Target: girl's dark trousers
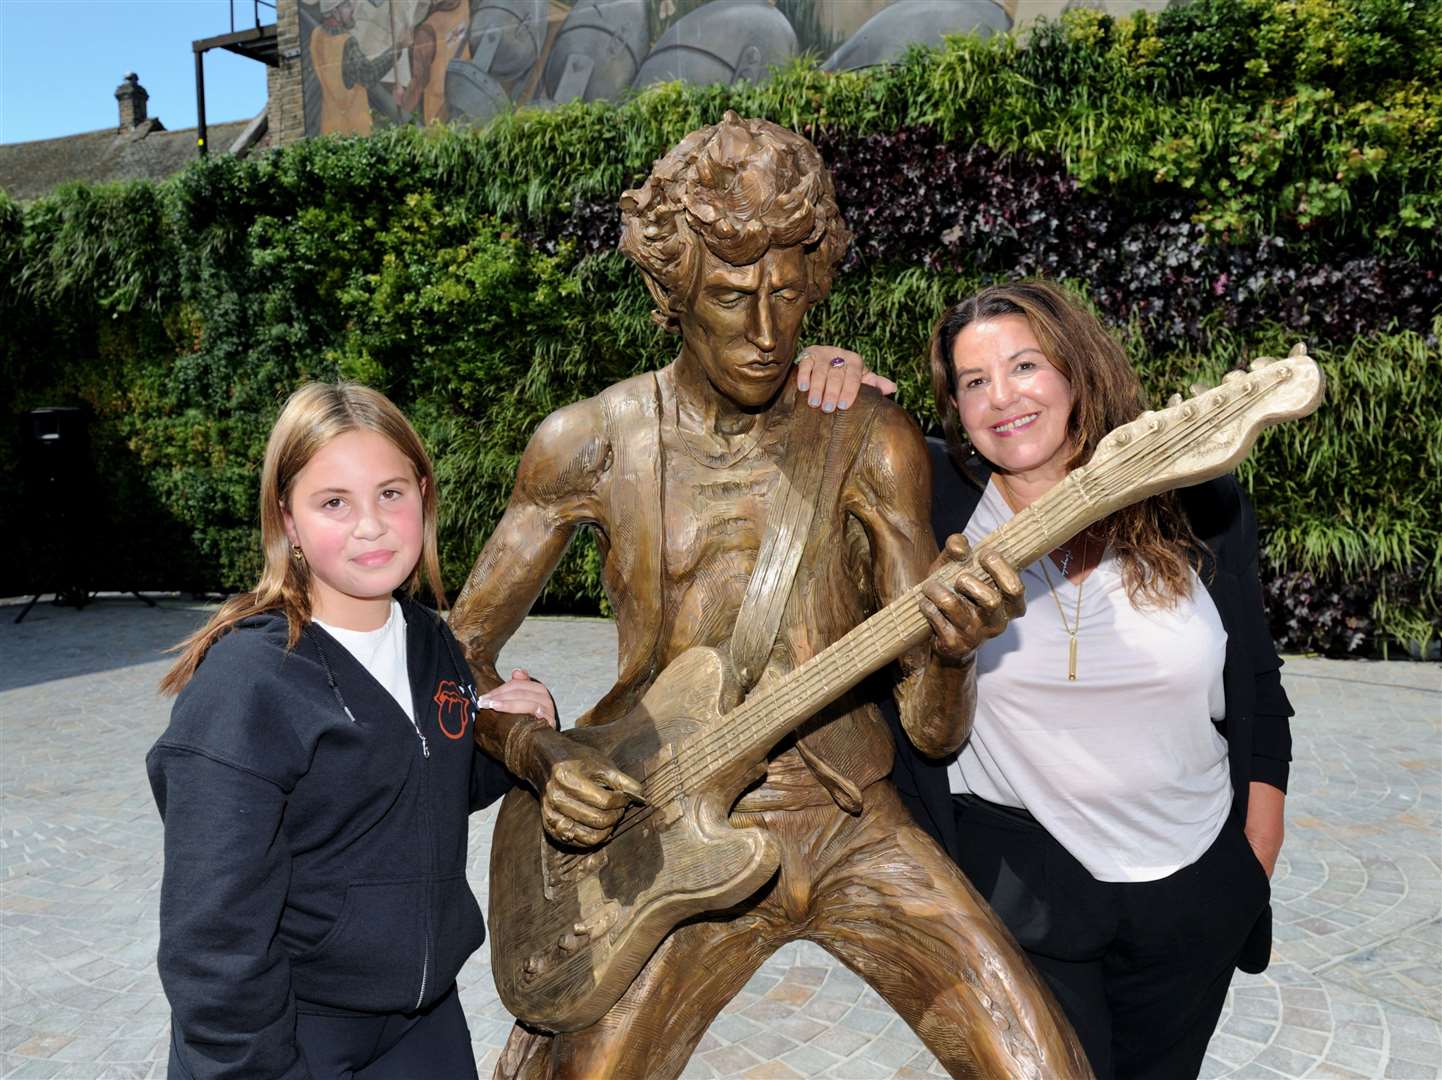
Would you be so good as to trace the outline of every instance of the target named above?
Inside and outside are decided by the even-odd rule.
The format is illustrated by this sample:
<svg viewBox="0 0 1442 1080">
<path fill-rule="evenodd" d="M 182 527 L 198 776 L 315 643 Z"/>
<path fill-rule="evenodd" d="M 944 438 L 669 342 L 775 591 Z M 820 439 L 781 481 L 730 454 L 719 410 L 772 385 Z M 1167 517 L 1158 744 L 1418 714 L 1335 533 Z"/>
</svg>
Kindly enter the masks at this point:
<svg viewBox="0 0 1442 1080">
<path fill-rule="evenodd" d="M 469 1032 L 455 985 L 436 1004 L 419 1013 L 366 1016 L 334 1016 L 298 1012 L 295 1037 L 312 1080 L 478 1080 Z M 178 1061 L 173 1039 L 168 1075 L 174 1080 L 183 1080 L 191 1075 Z"/>
</svg>

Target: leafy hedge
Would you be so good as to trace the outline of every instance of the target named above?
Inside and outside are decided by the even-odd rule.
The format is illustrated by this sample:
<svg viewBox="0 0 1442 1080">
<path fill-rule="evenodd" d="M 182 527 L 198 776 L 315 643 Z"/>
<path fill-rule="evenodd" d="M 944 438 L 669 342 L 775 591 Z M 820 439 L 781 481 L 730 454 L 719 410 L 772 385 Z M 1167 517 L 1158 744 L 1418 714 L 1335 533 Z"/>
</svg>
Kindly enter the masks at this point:
<svg viewBox="0 0 1442 1080">
<path fill-rule="evenodd" d="M 386 389 L 416 421 L 437 459 L 444 499 L 443 558 L 448 581 L 458 583 L 507 498 L 517 457 L 534 425 L 551 409 L 670 358 L 675 342 L 652 327 L 637 276 L 614 251 L 617 199 L 677 137 L 731 108 L 808 131 L 831 163 L 856 241 L 830 301 L 812 316 L 808 337 L 853 345 L 901 379 L 901 401 L 928 423 L 921 358 L 931 318 L 948 301 L 992 278 L 1037 272 L 1079 284 L 1122 333 L 1156 398 L 1304 337 L 1329 371 L 1329 405 L 1313 419 L 1267 434 L 1245 469 L 1266 535 L 1275 628 L 1287 646 L 1350 653 L 1390 638 L 1424 641 L 1442 626 L 1442 487 L 1441 240 L 1442 24 L 1438 6 L 1402 0 L 1204 0 L 1119 21 L 1085 10 L 1035 30 L 1028 42 L 959 38 L 882 71 L 831 76 L 799 64 L 758 88 L 660 86 L 620 105 L 578 105 L 505 117 L 482 131 L 397 129 L 366 140 L 315 139 L 256 159 L 212 158 L 161 184 L 66 188 L 23 208 L 0 200 L 0 388 L 16 421 L 0 447 L 0 495 L 31 528 L 7 529 L 0 595 L 56 586 L 65 575 L 55 529 L 84 551 L 85 584 L 132 587 L 237 588 L 253 581 L 255 469 L 276 404 L 300 379 L 346 375 Z M 87 404 L 97 485 L 72 505 L 29 481 L 19 415 L 37 404 Z M 601 605 L 592 545 L 575 545 L 544 602 L 573 610 Z"/>
</svg>

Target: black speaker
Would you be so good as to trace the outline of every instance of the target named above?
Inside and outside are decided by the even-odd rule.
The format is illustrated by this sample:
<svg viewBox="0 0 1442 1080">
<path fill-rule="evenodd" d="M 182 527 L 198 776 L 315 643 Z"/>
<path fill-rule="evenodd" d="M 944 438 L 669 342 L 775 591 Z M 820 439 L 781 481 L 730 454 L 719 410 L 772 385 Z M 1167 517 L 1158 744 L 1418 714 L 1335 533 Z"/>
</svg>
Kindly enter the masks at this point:
<svg viewBox="0 0 1442 1080">
<path fill-rule="evenodd" d="M 28 429 L 26 458 L 34 472 L 26 478 L 48 483 L 61 479 L 79 479 L 81 473 L 89 472 L 88 415 L 84 409 L 77 407 L 41 407 L 24 414 Z"/>
<path fill-rule="evenodd" d="M 95 522 L 86 517 L 94 515 L 97 493 L 89 446 L 89 416 L 84 408 L 63 406 L 35 408 L 22 416 L 21 476 L 28 512 L 18 526 L 28 535 L 36 595 L 14 621 L 19 622 L 31 610 L 40 593 L 54 591 L 57 603 L 82 607 L 89 601 L 91 572 L 87 539 L 95 530 Z"/>
</svg>

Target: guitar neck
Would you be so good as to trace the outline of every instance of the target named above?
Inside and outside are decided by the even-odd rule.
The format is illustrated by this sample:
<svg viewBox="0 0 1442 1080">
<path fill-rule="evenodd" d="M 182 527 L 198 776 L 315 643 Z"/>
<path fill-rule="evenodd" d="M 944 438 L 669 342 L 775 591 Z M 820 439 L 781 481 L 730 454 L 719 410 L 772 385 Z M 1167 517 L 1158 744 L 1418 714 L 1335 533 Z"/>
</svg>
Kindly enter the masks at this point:
<svg viewBox="0 0 1442 1080">
<path fill-rule="evenodd" d="M 728 751 L 715 767 L 738 758 L 753 760 L 765 755 L 778 741 L 815 713 L 869 676 L 930 636 L 931 629 L 921 609 L 922 588 L 919 584 L 788 674 L 783 680 L 755 692 L 744 702 L 722 719 L 719 735 Z M 1027 565 L 1114 510 L 1116 502 L 1099 498 L 1085 467 L 1073 471 L 1061 483 L 985 538 L 966 561 L 947 564 L 929 578 L 949 586 L 966 571 L 990 583 L 990 579 L 977 560 L 984 552 L 998 552 L 1017 569 Z"/>
<path fill-rule="evenodd" d="M 1219 385 L 1184 402 L 1178 395 L 1163 411 L 1147 412 L 1105 436 L 1087 463 L 1071 471 L 1061 482 L 979 543 L 971 559 L 942 567 L 931 578 L 949 586 L 965 571 L 989 581 L 976 558 L 991 550 L 1020 570 L 1106 515 L 1154 494 L 1221 475 L 1238 465 L 1265 426 L 1309 415 L 1322 401 L 1326 378 L 1299 343 L 1284 360 L 1257 359 L 1247 372 L 1230 371 Z M 693 775 L 718 773 L 738 762 L 758 762 L 788 733 L 875 671 L 928 638 L 931 630 L 920 608 L 921 586 L 917 586 L 775 683 L 759 689 L 708 732 L 706 752 Z"/>
</svg>

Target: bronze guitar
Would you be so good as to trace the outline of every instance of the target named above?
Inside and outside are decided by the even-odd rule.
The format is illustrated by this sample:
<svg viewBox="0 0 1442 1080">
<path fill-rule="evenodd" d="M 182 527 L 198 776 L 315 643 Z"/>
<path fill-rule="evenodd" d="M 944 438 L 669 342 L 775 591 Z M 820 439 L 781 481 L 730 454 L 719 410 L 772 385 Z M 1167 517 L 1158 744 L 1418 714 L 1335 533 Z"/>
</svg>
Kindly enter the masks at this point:
<svg viewBox="0 0 1442 1080">
<path fill-rule="evenodd" d="M 756 690 L 743 702 L 725 650 L 701 647 L 685 652 L 665 669 L 633 712 L 614 723 L 571 729 L 567 735 L 604 751 L 618 767 L 643 783 L 648 805 L 628 809 L 606 844 L 588 851 L 559 846 L 543 832 L 538 798 L 528 789 L 515 789 L 503 801 L 492 842 L 490 912 L 493 972 L 502 1002 L 515 1016 L 542 1029 L 571 1032 L 595 1022 L 618 1000 L 668 931 L 688 917 L 738 904 L 771 879 L 779 863 L 773 840 L 763 829 L 731 827 L 727 814 L 745 789 L 757 779 L 774 744 L 831 701 L 929 635 L 930 628 L 918 605 L 919 585 L 782 678 Z M 1312 413 L 1323 397 L 1323 373 L 1299 344 L 1285 360 L 1254 362 L 1251 372 L 1230 372 L 1221 385 L 1117 428 L 1101 442 L 1091 460 L 979 544 L 976 551 L 997 550 L 1020 569 L 1115 510 L 1162 491 L 1203 481 L 1231 470 L 1245 456 L 1263 427 Z M 984 576 L 974 561 L 945 566 L 933 576 L 950 584 L 964 569 Z"/>
</svg>

